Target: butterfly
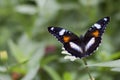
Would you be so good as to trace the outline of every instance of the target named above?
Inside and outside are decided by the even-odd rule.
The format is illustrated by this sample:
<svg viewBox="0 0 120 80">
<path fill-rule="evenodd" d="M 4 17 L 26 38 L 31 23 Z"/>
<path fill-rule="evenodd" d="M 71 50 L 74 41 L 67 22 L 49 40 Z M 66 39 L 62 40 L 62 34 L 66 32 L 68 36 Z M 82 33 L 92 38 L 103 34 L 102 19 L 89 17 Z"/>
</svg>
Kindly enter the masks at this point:
<svg viewBox="0 0 120 80">
<path fill-rule="evenodd" d="M 72 32 L 63 28 L 59 27 L 53 27 L 55 26 L 48 27 L 48 31 L 58 39 L 58 41 L 60 41 L 63 45 L 64 49 L 73 56 L 78 57 L 76 58 L 80 58 L 88 56 L 92 54 L 98 47 L 101 42 L 103 33 L 104 33 L 104 31 L 106 28 L 106 26 L 110 20 L 110 18 L 109 17 L 105 17 L 99 20 L 94 24 L 90 27 L 90 29 L 86 32 L 84 36 L 82 35 L 79 37 Z"/>
</svg>

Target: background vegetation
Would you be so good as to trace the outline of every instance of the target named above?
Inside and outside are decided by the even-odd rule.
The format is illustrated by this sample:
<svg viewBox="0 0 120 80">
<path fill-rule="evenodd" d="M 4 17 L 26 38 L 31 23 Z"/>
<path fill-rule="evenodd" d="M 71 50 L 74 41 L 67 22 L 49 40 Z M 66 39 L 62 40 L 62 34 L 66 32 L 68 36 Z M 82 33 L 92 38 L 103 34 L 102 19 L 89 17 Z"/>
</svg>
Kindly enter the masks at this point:
<svg viewBox="0 0 120 80">
<path fill-rule="evenodd" d="M 92 56 L 88 57 L 87 58 L 87 63 L 88 61 L 90 71 L 93 76 L 96 80 L 119 80 L 120 78 L 120 59 L 119 61 L 120 55 L 120 10 L 119 3 L 120 5 L 120 0 L 0 0 L 0 80 L 89 80 L 89 78 L 87 73 L 84 67 L 83 61 L 80 59 L 73 62 L 63 59 L 64 55 L 61 55 L 61 44 L 52 36 L 48 33 L 47 28 L 49 26 L 59 26 L 67 29 L 77 34 L 77 35 L 84 34 L 89 27 L 98 20 L 106 16 L 110 16 L 111 20 L 109 24 L 103 37 L 103 40 L 101 45 L 97 51 Z"/>
</svg>

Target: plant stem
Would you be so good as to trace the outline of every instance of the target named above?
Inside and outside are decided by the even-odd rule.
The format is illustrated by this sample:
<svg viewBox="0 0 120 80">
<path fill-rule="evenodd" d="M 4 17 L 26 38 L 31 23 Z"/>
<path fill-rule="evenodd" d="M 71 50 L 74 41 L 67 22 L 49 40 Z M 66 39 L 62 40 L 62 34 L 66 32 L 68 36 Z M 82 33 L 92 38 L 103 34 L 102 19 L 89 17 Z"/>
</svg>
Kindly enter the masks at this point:
<svg viewBox="0 0 120 80">
<path fill-rule="evenodd" d="M 87 62 L 85 58 L 83 58 L 83 61 L 85 65 L 86 70 L 88 73 L 90 80 L 94 80 L 92 76 L 89 71 L 89 69 L 87 65 Z"/>
</svg>

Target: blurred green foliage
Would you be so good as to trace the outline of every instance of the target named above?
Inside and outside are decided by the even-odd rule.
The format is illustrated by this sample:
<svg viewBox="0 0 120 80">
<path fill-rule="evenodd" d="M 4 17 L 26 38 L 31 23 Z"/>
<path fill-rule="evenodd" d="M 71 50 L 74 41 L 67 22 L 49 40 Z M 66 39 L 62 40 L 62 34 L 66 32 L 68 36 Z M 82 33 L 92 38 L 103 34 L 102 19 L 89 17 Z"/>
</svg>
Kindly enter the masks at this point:
<svg viewBox="0 0 120 80">
<path fill-rule="evenodd" d="M 89 68 L 91 73 L 94 77 L 97 80 L 119 80 L 120 70 L 120 61 L 118 60 L 120 57 L 120 27 L 119 29 L 120 23 L 120 10 L 119 3 L 120 5 L 120 0 L 64 0 L 0 0 L 0 51 L 6 51 L 8 57 L 7 62 L 2 61 L 2 56 L 0 56 L 0 80 L 88 80 L 89 78 L 81 59 L 72 62 L 68 60 L 64 60 L 63 55 L 61 55 L 61 44 L 52 36 L 48 33 L 47 28 L 49 26 L 57 26 L 62 27 L 74 32 L 79 36 L 80 34 L 84 34 L 87 29 L 98 20 L 106 16 L 110 16 L 111 20 L 109 24 L 103 37 L 102 45 L 99 48 L 93 55 L 87 58 L 88 63 L 90 64 Z M 113 66 L 112 70 L 110 64 L 118 64 Z M 114 59 L 118 61 L 117 62 L 113 62 Z M 111 63 L 109 62 L 108 63 L 105 61 L 112 61 Z M 110 67 L 111 68 L 106 68 L 106 67 Z M 2 54 L 1 52 L 0 55 Z M 102 62 L 104 63 L 99 63 Z"/>
</svg>

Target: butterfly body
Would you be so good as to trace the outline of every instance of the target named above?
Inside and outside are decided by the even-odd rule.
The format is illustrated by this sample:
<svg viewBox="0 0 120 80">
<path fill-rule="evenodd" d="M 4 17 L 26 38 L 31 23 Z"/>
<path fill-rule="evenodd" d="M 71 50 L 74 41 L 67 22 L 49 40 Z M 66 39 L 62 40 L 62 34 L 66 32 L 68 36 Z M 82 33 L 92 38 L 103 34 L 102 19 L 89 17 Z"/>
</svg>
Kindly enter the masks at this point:
<svg viewBox="0 0 120 80">
<path fill-rule="evenodd" d="M 98 21 L 93 25 L 92 24 L 92 28 L 91 26 L 90 29 L 86 32 L 84 36 L 79 37 L 70 31 L 67 30 L 63 28 L 57 27 L 52 27 L 54 26 L 48 27 L 48 31 L 55 36 L 58 40 L 59 41 L 63 44 L 63 46 L 67 52 L 71 54 L 73 56 L 81 58 L 84 57 L 91 55 L 93 52 L 94 51 L 95 51 L 101 42 L 102 37 L 102 33 L 103 34 L 107 24 L 108 24 L 109 20 L 109 17 L 105 17 L 103 18 Z"/>
</svg>

